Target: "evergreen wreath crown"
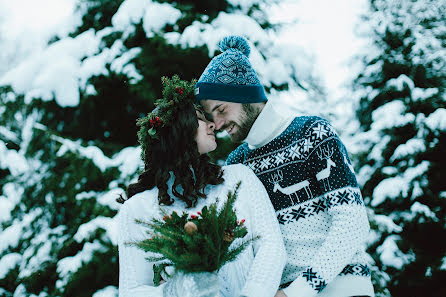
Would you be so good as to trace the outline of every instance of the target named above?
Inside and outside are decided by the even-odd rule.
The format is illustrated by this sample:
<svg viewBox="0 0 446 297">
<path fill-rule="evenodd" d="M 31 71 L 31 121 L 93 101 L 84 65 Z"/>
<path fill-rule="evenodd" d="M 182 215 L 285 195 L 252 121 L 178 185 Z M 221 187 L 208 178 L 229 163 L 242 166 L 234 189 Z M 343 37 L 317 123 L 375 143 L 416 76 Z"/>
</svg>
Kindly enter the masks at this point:
<svg viewBox="0 0 446 297">
<path fill-rule="evenodd" d="M 139 126 L 138 139 L 141 146 L 142 152 L 141 151 L 142 159 L 145 161 L 146 152 L 150 150 L 151 145 L 159 139 L 158 134 L 159 130 L 164 127 L 169 125 L 174 119 L 174 115 L 181 105 L 188 104 L 194 104 L 195 100 L 195 96 L 194 93 L 196 81 L 195 79 L 189 82 L 180 79 L 178 75 L 174 75 L 170 80 L 168 77 L 162 77 L 161 79 L 163 87 L 162 94 L 163 97 L 155 102 L 156 108 L 150 113 L 148 115 L 137 120 L 137 126 Z"/>
</svg>

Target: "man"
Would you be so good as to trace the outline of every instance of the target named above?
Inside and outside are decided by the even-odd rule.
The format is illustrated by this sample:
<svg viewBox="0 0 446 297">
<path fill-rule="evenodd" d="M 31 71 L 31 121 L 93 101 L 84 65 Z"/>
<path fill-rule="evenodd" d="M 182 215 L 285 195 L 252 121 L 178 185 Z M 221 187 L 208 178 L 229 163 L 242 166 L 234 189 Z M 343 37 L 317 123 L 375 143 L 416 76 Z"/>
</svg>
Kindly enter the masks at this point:
<svg viewBox="0 0 446 297">
<path fill-rule="evenodd" d="M 374 295 L 365 249 L 365 243 L 369 228 L 366 211 L 346 149 L 329 122 L 316 116 L 304 116 L 288 115 L 277 111 L 276 107 L 268 101 L 260 82 L 248 59 L 250 50 L 247 42 L 243 37 L 231 36 L 223 39 L 220 46 L 223 53 L 213 58 L 197 82 L 195 92 L 197 100 L 212 117 L 217 129 L 225 129 L 234 141 L 245 142 L 229 155 L 227 164 L 242 163 L 250 167 L 262 182 L 267 190 L 279 221 L 288 257 L 282 276 L 281 288 L 275 296 L 323 296 L 338 297 Z"/>
</svg>

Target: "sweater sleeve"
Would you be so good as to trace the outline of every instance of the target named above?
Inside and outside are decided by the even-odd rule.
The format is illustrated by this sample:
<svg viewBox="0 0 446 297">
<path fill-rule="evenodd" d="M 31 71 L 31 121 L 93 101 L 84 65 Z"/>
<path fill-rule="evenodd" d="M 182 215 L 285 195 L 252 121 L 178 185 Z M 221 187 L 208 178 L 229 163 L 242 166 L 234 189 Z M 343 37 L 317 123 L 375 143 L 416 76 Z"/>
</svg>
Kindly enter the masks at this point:
<svg viewBox="0 0 446 297">
<path fill-rule="evenodd" d="M 153 283 L 153 263 L 148 262 L 146 259 L 147 254 L 143 251 L 133 246 L 130 246 L 126 243 L 143 240 L 147 236 L 142 226 L 135 223 L 134 213 L 129 208 L 125 203 L 120 210 L 119 215 L 119 237 L 118 241 L 119 255 L 119 297 L 163 297 L 163 285 L 155 287 Z M 150 220 L 150 218 L 145 217 L 144 220 Z"/>
<path fill-rule="evenodd" d="M 243 163 L 244 159 L 244 153 L 243 144 L 239 146 L 233 151 L 229 154 L 226 160 L 225 165 L 229 165 Z"/>
<path fill-rule="evenodd" d="M 240 197 L 243 195 L 251 214 L 251 233 L 255 236 L 260 236 L 260 238 L 254 242 L 254 259 L 247 276 L 247 280 L 242 290 L 242 296 L 255 297 L 273 297 L 278 289 L 283 269 L 286 263 L 286 253 L 278 222 L 274 210 L 264 186 L 251 170 L 243 165 L 238 165 L 242 168 L 241 175 L 242 185 L 239 193 Z"/>
<path fill-rule="evenodd" d="M 309 174 L 313 176 L 313 180 L 319 188 L 320 198 L 327 209 L 327 212 L 331 219 L 331 225 L 325 240 L 319 248 L 310 263 L 297 278 L 284 291 L 288 297 L 311 297 L 322 291 L 350 262 L 356 252 L 362 248 L 369 232 L 369 225 L 365 207 L 356 180 L 353 169 L 348 158 L 347 151 L 336 133 L 328 122 L 324 121 L 311 127 L 310 133 L 316 132 L 316 137 L 319 137 L 319 142 L 309 156 L 308 165 Z"/>
</svg>

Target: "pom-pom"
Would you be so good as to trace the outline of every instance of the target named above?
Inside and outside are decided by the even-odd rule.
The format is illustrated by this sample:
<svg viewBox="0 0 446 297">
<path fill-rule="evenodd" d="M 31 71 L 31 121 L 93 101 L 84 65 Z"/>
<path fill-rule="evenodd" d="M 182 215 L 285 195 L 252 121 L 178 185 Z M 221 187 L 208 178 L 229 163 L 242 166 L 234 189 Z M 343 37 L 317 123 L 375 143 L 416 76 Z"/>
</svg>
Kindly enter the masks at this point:
<svg viewBox="0 0 446 297">
<path fill-rule="evenodd" d="M 231 48 L 237 49 L 238 50 L 244 54 L 245 56 L 249 57 L 250 52 L 250 48 L 249 45 L 247 41 L 244 37 L 238 36 L 226 36 L 220 41 L 219 46 L 222 52 L 223 52 Z"/>
</svg>

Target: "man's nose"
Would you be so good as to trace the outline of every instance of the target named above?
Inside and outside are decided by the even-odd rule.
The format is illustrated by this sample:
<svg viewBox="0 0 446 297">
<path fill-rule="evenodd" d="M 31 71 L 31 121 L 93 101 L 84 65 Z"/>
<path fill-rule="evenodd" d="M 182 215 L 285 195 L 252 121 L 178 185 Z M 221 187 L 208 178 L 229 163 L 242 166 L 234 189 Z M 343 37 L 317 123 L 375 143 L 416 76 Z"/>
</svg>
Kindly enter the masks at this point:
<svg viewBox="0 0 446 297">
<path fill-rule="evenodd" d="M 214 117 L 213 120 L 214 120 L 213 123 L 215 124 L 214 128 L 215 130 L 219 130 L 223 127 L 224 123 L 224 120 L 222 118 L 218 117 Z"/>
</svg>

